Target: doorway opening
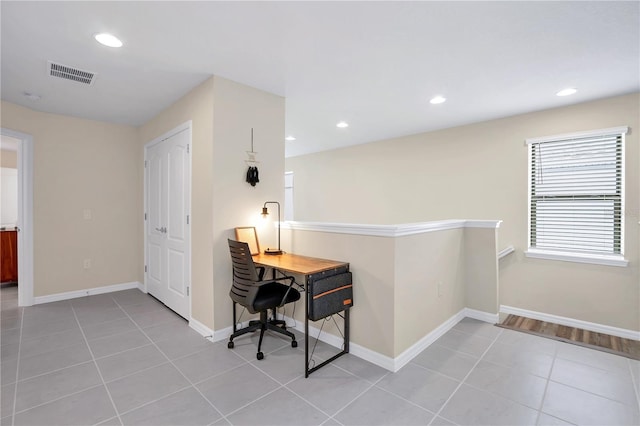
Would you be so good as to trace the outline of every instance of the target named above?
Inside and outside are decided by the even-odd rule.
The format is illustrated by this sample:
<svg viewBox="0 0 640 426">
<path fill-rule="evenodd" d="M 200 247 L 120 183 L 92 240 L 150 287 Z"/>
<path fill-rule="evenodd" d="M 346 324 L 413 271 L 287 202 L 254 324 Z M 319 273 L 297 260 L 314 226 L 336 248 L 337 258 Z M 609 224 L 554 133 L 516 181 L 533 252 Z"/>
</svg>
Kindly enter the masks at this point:
<svg viewBox="0 0 640 426">
<path fill-rule="evenodd" d="M 0 127 L 0 145 L 4 148 L 15 143 L 16 161 L 17 199 L 15 222 L 15 228 L 17 232 L 18 306 L 30 306 L 34 304 L 33 263 L 33 139 L 31 135 Z"/>
</svg>

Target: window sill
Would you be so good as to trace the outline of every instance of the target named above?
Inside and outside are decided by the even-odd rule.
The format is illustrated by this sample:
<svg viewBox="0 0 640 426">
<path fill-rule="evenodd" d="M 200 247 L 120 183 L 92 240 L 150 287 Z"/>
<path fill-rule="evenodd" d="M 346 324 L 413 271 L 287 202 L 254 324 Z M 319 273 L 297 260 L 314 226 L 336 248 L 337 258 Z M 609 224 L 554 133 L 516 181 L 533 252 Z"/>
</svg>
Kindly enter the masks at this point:
<svg viewBox="0 0 640 426">
<path fill-rule="evenodd" d="M 562 253 L 530 249 L 524 252 L 526 257 L 542 259 L 563 261 L 572 262 L 594 264 L 621 267 L 628 267 L 628 261 L 623 256 L 589 255 L 577 253 Z"/>
</svg>

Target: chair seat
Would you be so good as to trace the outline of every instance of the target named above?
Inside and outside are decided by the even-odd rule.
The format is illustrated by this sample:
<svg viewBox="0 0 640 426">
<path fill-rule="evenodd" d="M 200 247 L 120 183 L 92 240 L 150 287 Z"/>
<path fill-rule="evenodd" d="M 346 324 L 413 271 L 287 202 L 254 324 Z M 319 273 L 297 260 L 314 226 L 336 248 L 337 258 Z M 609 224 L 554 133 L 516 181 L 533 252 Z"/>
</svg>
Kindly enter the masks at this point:
<svg viewBox="0 0 640 426">
<path fill-rule="evenodd" d="M 282 303 L 282 299 L 287 291 L 290 290 L 283 304 L 294 302 L 300 299 L 300 295 L 299 291 L 293 288 L 289 289 L 289 286 L 275 282 L 265 284 L 260 287 L 254 301 L 253 307 L 255 311 L 264 311 L 268 309 L 272 309 L 278 307 Z"/>
</svg>

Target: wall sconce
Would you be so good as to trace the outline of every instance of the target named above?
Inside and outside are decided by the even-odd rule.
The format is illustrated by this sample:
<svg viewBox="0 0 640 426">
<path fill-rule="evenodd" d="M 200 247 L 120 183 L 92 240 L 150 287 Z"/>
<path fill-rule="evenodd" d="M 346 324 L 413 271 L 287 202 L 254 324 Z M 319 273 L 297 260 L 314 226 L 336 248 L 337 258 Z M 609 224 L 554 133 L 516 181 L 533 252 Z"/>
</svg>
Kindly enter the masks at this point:
<svg viewBox="0 0 640 426">
<path fill-rule="evenodd" d="M 276 204 L 278 209 L 278 249 L 272 249 L 268 248 L 263 252 L 268 255 L 279 255 L 283 253 L 281 249 L 280 241 L 280 226 L 281 228 L 280 219 L 280 203 L 276 201 L 268 201 L 264 203 L 262 210 L 262 216 L 266 218 L 269 214 L 267 207 L 266 208 L 267 204 Z"/>
</svg>

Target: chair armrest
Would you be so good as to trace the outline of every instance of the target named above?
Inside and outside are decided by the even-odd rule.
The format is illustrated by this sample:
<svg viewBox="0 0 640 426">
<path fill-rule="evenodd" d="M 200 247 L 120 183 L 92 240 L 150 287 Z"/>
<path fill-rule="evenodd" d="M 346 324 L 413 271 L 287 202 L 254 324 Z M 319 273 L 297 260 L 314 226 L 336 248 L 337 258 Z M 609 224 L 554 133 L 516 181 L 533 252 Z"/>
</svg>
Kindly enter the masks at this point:
<svg viewBox="0 0 640 426">
<path fill-rule="evenodd" d="M 285 293 L 278 307 L 282 307 L 285 303 L 284 303 L 293 285 L 293 284 L 297 284 L 295 280 L 295 277 L 291 276 L 284 276 L 277 278 L 268 280 L 264 280 L 257 283 L 256 282 L 257 286 L 261 286 L 269 283 L 281 281 L 290 280 L 287 291 Z"/>
<path fill-rule="evenodd" d="M 261 281 L 263 280 L 264 275 L 266 268 L 262 266 L 257 266 L 256 269 L 258 273 L 258 280 Z"/>
<path fill-rule="evenodd" d="M 260 286 L 270 283 L 275 282 L 286 280 L 292 280 L 289 284 L 290 288 L 295 282 L 295 278 L 292 276 L 285 276 L 277 278 L 262 280 L 254 284 L 259 287 Z"/>
</svg>

